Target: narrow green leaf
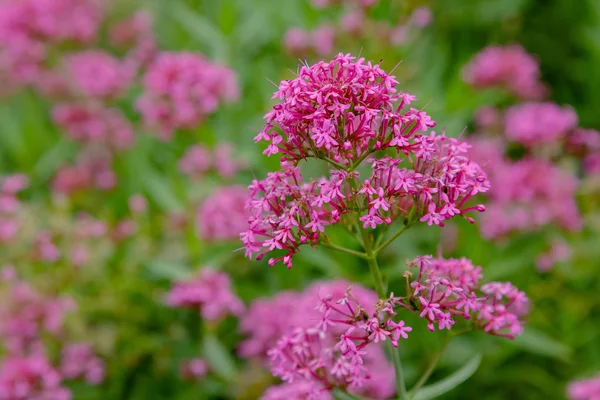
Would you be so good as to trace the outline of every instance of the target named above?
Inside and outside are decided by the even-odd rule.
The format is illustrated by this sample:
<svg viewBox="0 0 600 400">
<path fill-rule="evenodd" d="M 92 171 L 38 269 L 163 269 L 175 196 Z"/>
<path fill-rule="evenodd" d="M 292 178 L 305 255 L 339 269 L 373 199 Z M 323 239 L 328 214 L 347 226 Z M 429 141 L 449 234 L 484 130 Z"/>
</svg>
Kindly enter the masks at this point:
<svg viewBox="0 0 600 400">
<path fill-rule="evenodd" d="M 522 335 L 517 337 L 509 343 L 531 353 L 567 361 L 570 359 L 572 351 L 569 347 L 562 343 L 557 341 L 541 332 L 531 328 L 526 328 Z"/>
<path fill-rule="evenodd" d="M 220 61 L 227 61 L 229 52 L 228 49 L 229 47 L 225 37 L 217 27 L 209 20 L 187 5 L 180 1 L 172 1 L 167 9 L 171 17 L 177 21 L 192 37 L 200 42 L 210 52 L 209 56 Z"/>
<path fill-rule="evenodd" d="M 220 377 L 228 382 L 232 382 L 235 381 L 237 374 L 237 370 L 235 364 L 231 355 L 221 342 L 211 333 L 206 333 L 203 343 L 203 349 L 204 355 L 211 369 Z"/>
<path fill-rule="evenodd" d="M 411 400 L 429 400 L 440 396 L 450 391 L 471 377 L 477 370 L 481 362 L 481 354 L 477 354 L 472 358 L 462 367 L 454 373 L 446 378 L 433 384 L 424 387 L 417 392 Z"/>
<path fill-rule="evenodd" d="M 183 265 L 177 263 L 159 260 L 155 260 L 146 264 L 147 271 L 154 277 L 161 279 L 178 280 L 184 280 L 190 277 L 190 271 Z"/>
</svg>

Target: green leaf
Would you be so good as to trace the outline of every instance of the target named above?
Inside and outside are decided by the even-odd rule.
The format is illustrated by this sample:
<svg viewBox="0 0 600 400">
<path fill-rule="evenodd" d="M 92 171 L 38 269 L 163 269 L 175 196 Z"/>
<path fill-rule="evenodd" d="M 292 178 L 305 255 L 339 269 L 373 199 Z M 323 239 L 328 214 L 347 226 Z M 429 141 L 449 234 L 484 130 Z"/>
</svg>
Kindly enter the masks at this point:
<svg viewBox="0 0 600 400">
<path fill-rule="evenodd" d="M 569 347 L 562 343 L 557 341 L 540 331 L 530 328 L 526 328 L 522 335 L 517 337 L 509 343 L 531 353 L 566 361 L 570 359 L 572 351 Z"/>
<path fill-rule="evenodd" d="M 172 17 L 178 23 L 195 39 L 204 45 L 209 52 L 210 59 L 211 58 L 226 62 L 228 58 L 229 50 L 229 46 L 222 32 L 208 19 L 199 14 L 193 9 L 180 1 L 172 1 L 167 9 Z"/>
<path fill-rule="evenodd" d="M 203 343 L 203 349 L 204 355 L 211 369 L 220 377 L 228 382 L 235 382 L 238 373 L 232 357 L 230 353 L 218 339 L 211 333 L 206 333 Z"/>
<path fill-rule="evenodd" d="M 156 260 L 150 262 L 146 264 L 147 271 L 154 277 L 161 279 L 178 280 L 184 280 L 190 277 L 190 271 L 183 265 L 167 261 Z"/>
<path fill-rule="evenodd" d="M 429 400 L 440 396 L 450 391 L 468 379 L 477 371 L 482 359 L 481 354 L 477 354 L 472 358 L 462 367 L 454 373 L 446 378 L 440 381 L 422 388 L 412 398 L 412 400 Z"/>
</svg>

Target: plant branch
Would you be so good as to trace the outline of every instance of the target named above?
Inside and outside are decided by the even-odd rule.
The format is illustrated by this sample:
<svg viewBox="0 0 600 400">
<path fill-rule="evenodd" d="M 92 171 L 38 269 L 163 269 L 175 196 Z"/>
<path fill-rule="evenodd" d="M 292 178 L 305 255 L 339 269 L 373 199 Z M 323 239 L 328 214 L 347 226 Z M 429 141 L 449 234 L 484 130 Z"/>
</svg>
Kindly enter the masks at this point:
<svg viewBox="0 0 600 400">
<path fill-rule="evenodd" d="M 328 242 L 321 242 L 321 244 L 325 247 L 350 254 L 364 259 L 367 259 L 368 257 L 366 253 L 361 252 L 350 249 Z"/>
<path fill-rule="evenodd" d="M 416 394 L 419 389 L 425 384 L 437 366 L 437 365 L 444 354 L 451 340 L 451 336 L 447 336 L 440 350 L 434 357 L 431 361 L 426 370 L 419 380 L 409 392 L 409 399 Z"/>
</svg>

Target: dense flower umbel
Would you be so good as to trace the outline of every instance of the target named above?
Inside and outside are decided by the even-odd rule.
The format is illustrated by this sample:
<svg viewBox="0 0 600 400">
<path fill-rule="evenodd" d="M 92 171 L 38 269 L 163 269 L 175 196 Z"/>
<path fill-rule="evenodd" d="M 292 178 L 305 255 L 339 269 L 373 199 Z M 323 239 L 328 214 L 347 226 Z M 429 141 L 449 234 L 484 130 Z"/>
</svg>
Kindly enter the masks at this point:
<svg viewBox="0 0 600 400">
<path fill-rule="evenodd" d="M 486 176 L 480 167 L 466 156 L 466 145 L 457 140 L 440 136 L 424 136 L 421 143 L 430 152 L 424 152 L 405 162 L 389 157 L 368 160 L 371 164 L 372 172 L 368 179 L 361 182 L 357 171 L 349 173 L 344 170 L 331 170 L 331 177 L 305 183 L 299 169 L 283 164 L 284 171 L 269 173 L 266 179 L 252 182 L 248 206 L 252 214 L 249 220 L 249 230 L 241 235 L 248 257 L 258 254 L 257 259 L 276 249 L 285 251 L 283 256 L 269 259 L 270 266 L 281 260 L 290 269 L 292 265 L 292 255 L 298 251 L 300 244 L 318 244 L 326 225 L 338 224 L 343 216 L 354 212 L 360 214 L 360 222 L 364 228 L 373 228 L 403 218 L 414 218 L 431 225 L 444 226 L 444 221 L 471 211 L 484 211 L 483 205 L 467 206 L 467 201 L 476 194 L 488 191 L 489 185 Z"/>
<path fill-rule="evenodd" d="M 263 395 L 264 399 L 276 399 L 286 393 L 291 396 L 295 394 L 310 394 L 319 398 L 329 398 L 327 392 L 333 385 L 347 387 L 351 382 L 343 382 L 342 374 L 349 374 L 334 365 L 333 354 L 341 355 L 334 346 L 339 337 L 346 329 L 342 326 L 330 326 L 324 331 L 316 326 L 322 318 L 319 309 L 319 299 L 342 298 L 350 282 L 341 281 L 317 282 L 301 293 L 291 292 L 281 293 L 273 299 L 260 299 L 253 302 L 241 322 L 242 330 L 251 336 L 242 344 L 240 351 L 244 356 L 264 358 L 268 348 L 269 358 L 274 375 L 280 376 L 287 383 L 270 389 Z M 354 393 L 365 395 L 371 398 L 387 398 L 395 392 L 393 369 L 379 345 L 368 345 L 368 354 L 363 355 L 364 366 L 357 372 L 355 385 L 350 389 Z M 378 296 L 372 291 L 357 285 L 353 289 L 354 298 L 366 312 L 372 313 Z M 292 360 L 301 358 L 306 362 L 315 361 L 309 368 L 314 368 L 323 378 L 317 378 L 301 366 L 294 367 Z M 297 349 L 304 348 L 298 355 L 289 346 L 289 341 L 296 341 Z M 339 314 L 334 309 L 329 315 L 333 318 L 343 318 L 346 311 Z M 293 359 L 278 359 L 281 354 L 288 354 Z M 307 353 L 313 351 L 312 355 Z"/>
<path fill-rule="evenodd" d="M 568 389 L 568 394 L 569 400 L 596 400 L 600 399 L 600 373 L 594 377 L 586 379 L 575 381 L 569 384 Z"/>
<path fill-rule="evenodd" d="M 249 230 L 241 235 L 248 258 L 257 253 L 257 260 L 275 249 L 283 251 L 283 256 L 268 259 L 270 266 L 281 260 L 290 269 L 292 265 L 292 256 L 302 244 L 318 244 L 326 225 L 338 224 L 346 214 L 357 213 L 363 228 L 374 228 L 401 218 L 443 226 L 445 221 L 473 210 L 484 211 L 484 206 L 467 207 L 466 203 L 474 195 L 488 190 L 489 184 L 483 170 L 467 156 L 468 145 L 456 139 L 425 132 L 435 124 L 427 114 L 414 108 L 402 111 L 415 97 L 398 91 L 394 77 L 384 72 L 379 66 L 341 53 L 331 61 L 302 66 L 296 79 L 281 82 L 275 97 L 283 101 L 265 116 L 267 124 L 255 139 L 271 142 L 264 153 L 270 155 L 282 153 L 282 171 L 270 173 L 266 179 L 252 181 L 248 206 L 252 215 L 249 220 Z M 309 157 L 324 159 L 334 168 L 326 178 L 305 182 L 296 165 Z M 367 171 L 370 163 L 370 169 L 365 180 L 361 179 L 358 169 Z M 385 155 L 384 150 L 395 155 Z"/>
<path fill-rule="evenodd" d="M 226 67 L 213 63 L 201 55 L 187 52 L 163 52 L 157 56 L 150 65 L 143 78 L 144 91 L 137 103 L 137 107 L 141 114 L 146 125 L 156 129 L 161 138 L 168 140 L 176 129 L 190 129 L 195 127 L 216 110 L 221 101 L 233 101 L 239 96 L 235 73 Z"/>
<path fill-rule="evenodd" d="M 284 329 L 284 334 L 268 352 L 272 373 L 284 381 L 292 384 L 299 381 L 311 383 L 302 386 L 302 390 L 318 398 L 336 386 L 361 394 L 362 387 L 372 378 L 373 369 L 368 361 L 380 348 L 376 344 L 389 340 L 393 346 L 398 347 L 401 340 L 406 339 L 412 330 L 401 318 L 402 312 L 413 312 L 426 320 L 429 331 L 451 329 L 457 316 L 472 320 L 472 328 L 480 329 L 492 335 L 512 338 L 523 332 L 522 316 L 528 311 L 529 303 L 525 295 L 509 283 L 492 282 L 480 286 L 481 268 L 475 266 L 467 259 L 447 259 L 424 256 L 411 261 L 409 265 L 419 271 L 414 274 L 406 273 L 408 293 L 400 297 L 391 296 L 373 303 L 366 303 L 364 296 L 359 300 L 351 287 L 344 292 L 311 292 L 318 297 L 319 303 L 316 309 L 321 315 L 316 321 L 314 317 L 303 316 L 305 322 L 297 325 L 290 324 L 290 317 L 278 316 L 286 321 L 281 325 L 275 325 L 277 330 Z M 287 308 L 287 301 L 283 301 L 284 308 L 274 307 L 270 311 L 279 314 Z M 268 325 L 260 336 L 265 340 L 270 333 L 272 325 Z M 265 396 L 281 393 L 286 386 L 267 392 Z M 250 319 L 244 321 L 242 327 L 247 329 Z M 297 386 L 290 386 L 290 391 L 298 390 Z M 385 393 L 370 394 L 378 398 Z M 298 304 L 298 299 L 293 299 L 292 304 Z M 365 290 L 358 286 L 359 293 Z M 291 295 L 284 295 L 289 300 Z M 263 313 L 270 312 L 264 308 Z"/>
<path fill-rule="evenodd" d="M 391 148 L 407 156 L 415 154 L 432 152 L 431 145 L 420 133 L 436 125 L 425 112 L 412 108 L 407 111 L 401 111 L 413 101 L 415 96 L 397 91 L 395 78 L 381 69 L 379 65 L 365 62 L 362 58 L 357 60 L 349 55 L 338 54 L 330 63 L 322 61 L 311 66 L 305 65 L 301 67 L 295 79 L 282 81 L 274 97 L 282 101 L 265 116 L 266 125 L 254 140 L 270 142 L 264 154 L 270 155 L 281 153 L 284 160 L 297 162 L 308 157 L 327 158 L 345 166 L 359 162 L 374 151 Z"/>
<path fill-rule="evenodd" d="M 517 105 L 509 108 L 506 112 L 504 119 L 505 129 L 506 135 L 509 140 L 529 146 L 533 145 L 556 142 L 565 139 L 567 133 L 571 131 L 577 126 L 578 120 L 577 114 L 572 108 L 567 106 L 563 107 L 553 103 L 545 102 L 547 103 L 526 103 Z"/>
<path fill-rule="evenodd" d="M 509 46 L 491 46 L 487 47 L 477 54 L 473 58 L 464 68 L 463 73 L 465 81 L 474 86 L 481 88 L 498 86 L 507 89 L 519 97 L 530 99 L 537 99 L 545 96 L 546 90 L 540 79 L 539 66 L 537 60 L 519 45 L 511 45 Z"/>
<path fill-rule="evenodd" d="M 167 296 L 166 301 L 170 306 L 197 309 L 203 318 L 213 321 L 217 321 L 229 315 L 240 315 L 244 309 L 243 303 L 236 295 L 232 293 L 229 276 L 225 273 L 205 266 L 200 272 L 197 278 L 187 281 L 177 281 Z"/>
</svg>

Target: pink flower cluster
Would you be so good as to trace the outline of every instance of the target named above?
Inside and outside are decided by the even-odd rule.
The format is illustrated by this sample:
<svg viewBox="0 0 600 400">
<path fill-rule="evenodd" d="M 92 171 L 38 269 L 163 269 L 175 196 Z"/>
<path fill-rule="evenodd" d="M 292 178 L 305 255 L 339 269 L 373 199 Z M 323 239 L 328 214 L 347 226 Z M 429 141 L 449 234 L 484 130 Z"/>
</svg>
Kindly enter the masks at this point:
<svg viewBox="0 0 600 400">
<path fill-rule="evenodd" d="M 3 71 L 12 78 L 25 83 L 30 83 L 36 80 L 41 73 L 48 49 L 53 45 L 68 42 L 88 43 L 95 39 L 98 30 L 103 19 L 103 12 L 98 2 L 94 0 L 8 0 L 0 2 L 0 75 Z"/>
<path fill-rule="evenodd" d="M 106 107 L 99 104 L 87 103 L 71 103 L 69 104 L 59 104 L 55 106 L 52 111 L 52 116 L 55 123 L 73 140 L 84 144 L 91 143 L 103 143 L 116 150 L 122 150 L 132 147 L 135 138 L 132 125 L 128 119 L 123 115 L 119 109 Z"/>
<path fill-rule="evenodd" d="M 425 112 L 412 108 L 401 111 L 416 98 L 410 94 L 397 91 L 395 78 L 384 71 L 378 65 L 340 53 L 330 62 L 322 61 L 310 66 L 302 65 L 295 79 L 282 81 L 273 97 L 281 101 L 265 116 L 266 124 L 259 134 L 255 137 L 255 141 L 266 141 L 270 144 L 263 153 L 267 155 L 281 154 L 284 160 L 297 162 L 308 157 L 322 158 L 326 157 L 345 166 L 351 165 L 375 151 L 390 148 L 407 155 L 414 153 L 433 153 L 432 144 L 421 133 L 436 125 Z"/>
<path fill-rule="evenodd" d="M 141 114 L 146 125 L 157 130 L 159 137 L 165 140 L 170 139 L 176 129 L 192 129 L 203 121 L 210 114 L 214 113 L 222 101 L 233 101 L 239 96 L 235 73 L 228 68 L 211 62 L 200 54 L 185 52 L 163 52 L 157 56 L 149 66 L 143 78 L 143 92 L 137 102 L 137 108 Z"/>
<path fill-rule="evenodd" d="M 0 337 L 7 351 L 14 354 L 21 354 L 26 353 L 40 345 L 41 338 L 46 334 L 57 335 L 61 333 L 66 313 L 72 311 L 76 306 L 71 298 L 54 298 L 43 295 L 28 284 L 18 280 L 11 280 L 5 293 L 5 301 L 0 302 Z"/>
<path fill-rule="evenodd" d="M 0 399 L 5 400 L 71 400 L 71 391 L 62 385 L 62 377 L 60 373 L 49 361 L 44 355 L 37 354 L 37 355 L 7 357 L 0 362 Z"/>
<path fill-rule="evenodd" d="M 104 362 L 97 357 L 93 349 L 89 343 L 81 342 L 77 343 L 70 343 L 64 346 L 61 353 L 61 361 L 60 372 L 64 379 L 72 380 L 76 379 L 83 378 L 91 385 L 96 385 L 104 381 L 105 371 Z"/>
<path fill-rule="evenodd" d="M 167 295 L 166 300 L 167 304 L 172 307 L 185 308 L 189 308 L 198 310 L 203 318 L 210 321 L 218 321 L 229 315 L 239 316 L 244 310 L 244 306 L 240 299 L 232 292 L 231 284 L 229 276 L 225 273 L 208 267 L 203 267 L 196 278 L 186 281 L 179 281 L 175 283 L 171 290 Z"/>
<path fill-rule="evenodd" d="M 568 133 L 577 127 L 578 119 L 577 115 L 571 107 L 562 107 L 556 104 L 548 102 L 541 103 L 524 103 L 511 107 L 506 111 L 504 119 L 504 127 L 507 139 L 528 146 L 558 142 L 564 140 Z"/>
<path fill-rule="evenodd" d="M 284 40 L 284 47 L 291 53 L 297 55 L 304 55 L 310 51 L 312 51 L 318 55 L 323 56 L 330 55 L 333 51 L 335 46 L 336 30 L 334 26 L 328 24 L 324 24 L 311 31 L 306 31 L 299 28 L 291 28 L 285 33 Z"/>
<path fill-rule="evenodd" d="M 200 236 L 203 240 L 214 241 L 219 241 L 239 239 L 240 233 L 247 230 L 248 213 L 245 206 L 248 197 L 247 193 L 247 189 L 241 186 L 227 186 L 219 188 L 212 194 L 202 202 L 197 212 L 196 223 Z"/>
<path fill-rule="evenodd" d="M 467 156 L 468 145 L 456 139 L 423 133 L 436 124 L 427 114 L 414 108 L 402 113 L 402 108 L 415 98 L 407 93 L 397 93 L 395 79 L 376 66 L 340 53 L 330 62 L 320 62 L 312 66 L 303 66 L 296 79 L 282 82 L 275 96 L 281 100 L 266 116 L 267 124 L 255 139 L 270 142 L 263 154 L 282 154 L 282 171 L 270 173 L 266 179 L 252 181 L 248 204 L 251 214 L 248 231 L 241 235 L 248 258 L 257 253 L 257 259 L 274 250 L 282 250 L 284 255 L 269 259 L 269 266 L 281 260 L 290 269 L 293 256 L 302 244 L 317 244 L 327 225 L 337 224 L 345 214 L 359 213 L 363 228 L 373 228 L 403 218 L 418 220 L 443 227 L 444 221 L 459 215 L 473 221 L 464 215 L 470 211 L 484 211 L 483 205 L 467 206 L 471 196 L 488 191 L 489 183 L 483 170 Z M 323 159 L 336 168 L 330 172 L 330 177 L 305 182 L 296 164 L 309 158 Z M 357 168 L 364 169 L 363 161 L 370 163 L 372 171 L 366 180 L 361 180 Z M 374 156 L 385 150 L 394 152 L 395 156 Z"/>
<path fill-rule="evenodd" d="M 72 299 L 64 297 L 56 298 L 44 295 L 25 282 L 18 280 L 14 271 L 4 269 L 6 290 L 2 292 L 3 299 L 0 305 L 0 335 L 6 355 L 0 362 L 0 399 L 17 400 L 71 399 L 71 391 L 62 386 L 64 380 L 72 380 L 84 377 L 89 384 L 100 384 L 104 379 L 104 363 L 95 354 L 89 343 L 65 343 L 64 319 L 66 314 L 76 307 Z M 62 346 L 60 367 L 55 367 L 46 354 L 45 342 L 46 338 L 51 338 Z"/>
<path fill-rule="evenodd" d="M 135 74 L 135 70 L 130 66 L 107 52 L 99 50 L 85 50 L 65 57 L 66 70 L 74 88 L 75 92 L 88 98 L 109 99 L 119 98 L 129 86 Z"/>
<path fill-rule="evenodd" d="M 497 87 L 502 87 L 519 97 L 529 99 L 538 99 L 546 95 L 546 89 L 540 80 L 539 62 L 519 45 L 511 45 L 509 46 L 488 46 L 477 54 L 473 58 L 464 68 L 463 77 L 466 82 L 478 88 Z"/>
<path fill-rule="evenodd" d="M 567 172 L 562 170 L 548 161 L 531 157 L 527 157 L 515 162 L 502 161 L 491 168 L 490 180 L 493 186 L 504 189 L 490 192 L 487 206 L 487 211 L 482 218 L 481 231 L 487 238 L 495 238 L 504 236 L 514 231 L 535 231 L 546 225 L 554 224 L 570 231 L 576 231 L 581 227 L 582 221 L 578 209 L 575 197 L 578 182 L 576 177 Z"/>
<path fill-rule="evenodd" d="M 198 380 L 203 378 L 207 374 L 208 370 L 208 366 L 205 360 L 199 358 L 195 358 L 186 361 L 181 364 L 180 369 L 180 373 L 182 378 L 188 380 Z"/>
<path fill-rule="evenodd" d="M 193 145 L 183 155 L 179 162 L 179 167 L 180 171 L 194 179 L 202 178 L 208 171 L 213 171 L 223 178 L 229 178 L 234 176 L 244 164 L 234 157 L 233 152 L 233 146 L 229 143 L 224 142 L 217 145 L 212 151 L 202 145 Z"/>
<path fill-rule="evenodd" d="M 80 158 L 74 165 L 62 165 L 56 172 L 52 184 L 52 188 L 54 192 L 67 195 L 71 195 L 85 190 L 96 189 L 103 191 L 110 190 L 115 187 L 117 178 L 113 170 L 110 161 L 113 160 L 109 157 L 96 157 L 98 158 L 85 157 L 85 153 L 81 153 Z"/>
<path fill-rule="evenodd" d="M 343 358 L 337 367 L 333 356 L 340 353 L 334 346 L 337 339 L 345 330 L 337 326 L 329 327 L 324 331 L 316 327 L 322 318 L 319 309 L 320 299 L 340 298 L 344 296 L 349 285 L 347 281 L 334 281 L 330 282 L 315 282 L 303 292 L 283 292 L 271 299 L 258 299 L 251 304 L 248 311 L 240 321 L 241 330 L 250 336 L 240 347 L 240 353 L 246 357 L 257 357 L 266 361 L 270 360 L 272 370 L 276 376 L 280 376 L 285 383 L 271 388 L 264 393 L 262 399 L 278 399 L 285 395 L 289 398 L 294 395 L 310 395 L 320 399 L 330 398 L 329 392 L 333 385 L 345 387 L 349 386 L 351 382 L 344 382 L 343 376 L 351 377 L 351 372 L 344 369 L 345 365 Z M 364 366 L 353 377 L 355 384 L 349 391 L 374 398 L 389 398 L 395 391 L 393 368 L 378 344 L 368 345 L 368 353 L 363 355 Z M 352 290 L 353 299 L 367 312 L 372 313 L 377 300 L 377 294 L 356 284 Z M 310 372 L 311 368 L 318 370 L 317 374 L 326 378 L 317 378 Z M 332 318 L 344 316 L 333 310 L 329 314 Z M 282 354 L 290 355 L 289 359 L 279 359 Z M 294 368 L 293 360 L 300 361 Z M 298 352 L 291 349 L 295 345 Z"/>
<path fill-rule="evenodd" d="M 544 253 L 540 254 L 536 260 L 536 265 L 538 269 L 542 272 L 546 272 L 550 270 L 555 264 L 562 262 L 568 261 L 571 257 L 571 249 L 569 245 L 566 241 L 562 240 L 554 240 L 551 244 L 549 250 Z"/>
<path fill-rule="evenodd" d="M 20 191 L 27 188 L 29 181 L 25 175 L 20 174 L 16 174 L 0 178 L 0 244 L 9 241 L 17 235 L 20 225 L 19 219 L 17 214 L 20 207 L 20 201 L 17 196 Z"/>
<path fill-rule="evenodd" d="M 568 394 L 569 400 L 596 400 L 600 398 L 600 375 L 596 375 L 595 377 L 580 380 L 570 383 L 567 390 Z"/>
<path fill-rule="evenodd" d="M 109 40 L 112 45 L 121 50 L 126 50 L 127 52 L 125 59 L 130 66 L 144 66 L 153 59 L 157 51 L 157 45 L 155 36 L 153 30 L 153 21 L 151 15 L 145 11 L 141 10 L 129 17 L 113 25 L 109 30 Z"/>
</svg>

